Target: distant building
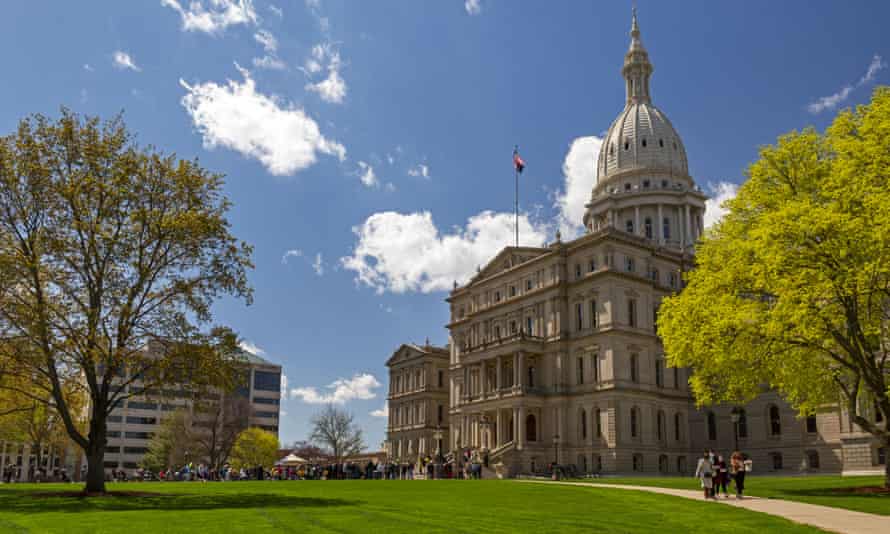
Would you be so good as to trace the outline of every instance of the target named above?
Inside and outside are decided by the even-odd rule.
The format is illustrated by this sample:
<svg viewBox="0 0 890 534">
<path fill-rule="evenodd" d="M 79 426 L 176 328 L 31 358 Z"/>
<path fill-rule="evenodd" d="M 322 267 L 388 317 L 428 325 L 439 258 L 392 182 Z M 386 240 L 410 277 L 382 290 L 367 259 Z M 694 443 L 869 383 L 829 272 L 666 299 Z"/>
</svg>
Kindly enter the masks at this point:
<svg viewBox="0 0 890 534">
<path fill-rule="evenodd" d="M 403 462 L 415 462 L 419 457 L 436 455 L 437 450 L 444 454 L 448 445 L 449 409 L 448 389 L 449 385 L 449 352 L 446 348 L 427 345 L 404 344 L 396 350 L 386 363 L 389 370 L 389 393 L 387 397 L 389 414 L 386 436 L 386 451 L 391 458 Z M 437 432 L 441 432 L 441 437 L 436 438 Z"/>
<path fill-rule="evenodd" d="M 193 410 L 192 394 L 171 383 L 159 391 L 145 391 L 138 380 L 128 387 L 130 392 L 135 394 L 112 411 L 108 418 L 108 442 L 104 458 L 105 470 L 122 469 L 131 473 L 140 467 L 140 463 L 149 446 L 150 439 L 157 430 L 164 416 L 177 409 Z M 281 367 L 253 354 L 242 352 L 237 357 L 242 358 L 246 367 L 245 382 L 237 387 L 233 395 L 249 399 L 250 405 L 247 426 L 258 427 L 278 435 L 279 427 L 281 385 Z M 210 400 L 220 395 L 212 391 L 204 394 L 204 400 Z M 195 456 L 192 460 L 196 463 L 207 460 Z"/>
</svg>

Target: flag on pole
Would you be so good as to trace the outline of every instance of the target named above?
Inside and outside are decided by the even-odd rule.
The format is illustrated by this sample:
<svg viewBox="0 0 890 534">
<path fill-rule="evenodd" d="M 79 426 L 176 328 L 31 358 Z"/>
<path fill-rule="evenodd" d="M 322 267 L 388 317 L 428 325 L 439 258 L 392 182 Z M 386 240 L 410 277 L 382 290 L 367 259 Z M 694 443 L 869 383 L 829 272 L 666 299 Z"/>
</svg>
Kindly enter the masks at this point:
<svg viewBox="0 0 890 534">
<path fill-rule="evenodd" d="M 513 153 L 513 161 L 514 167 L 517 173 L 522 173 L 525 167 L 525 163 L 519 154 L 517 146 Z"/>
</svg>

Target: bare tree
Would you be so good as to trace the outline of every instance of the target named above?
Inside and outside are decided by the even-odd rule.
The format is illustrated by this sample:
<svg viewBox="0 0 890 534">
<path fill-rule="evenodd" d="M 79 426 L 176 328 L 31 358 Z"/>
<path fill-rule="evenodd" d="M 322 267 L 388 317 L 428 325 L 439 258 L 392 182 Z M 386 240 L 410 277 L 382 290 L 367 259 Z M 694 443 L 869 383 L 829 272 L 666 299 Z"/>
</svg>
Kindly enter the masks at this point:
<svg viewBox="0 0 890 534">
<path fill-rule="evenodd" d="M 221 466 L 227 462 L 238 435 L 248 427 L 252 409 L 248 398 L 233 394 L 222 394 L 220 398 L 209 402 L 203 402 L 196 405 L 195 410 L 199 412 L 197 425 L 201 430 L 194 433 L 194 438 L 199 450 L 214 472 L 218 471 Z"/>
<path fill-rule="evenodd" d="M 313 429 L 309 439 L 328 448 L 335 461 L 340 462 L 344 457 L 362 452 L 365 448 L 362 431 L 355 422 L 352 414 L 329 404 L 324 409 L 313 416 L 312 421 Z"/>
</svg>

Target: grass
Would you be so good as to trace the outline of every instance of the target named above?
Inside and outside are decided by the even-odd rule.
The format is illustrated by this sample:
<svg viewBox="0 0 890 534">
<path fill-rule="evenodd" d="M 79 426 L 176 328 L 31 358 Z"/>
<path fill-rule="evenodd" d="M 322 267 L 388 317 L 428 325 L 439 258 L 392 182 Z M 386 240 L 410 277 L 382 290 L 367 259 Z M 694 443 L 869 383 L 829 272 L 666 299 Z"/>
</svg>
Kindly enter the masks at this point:
<svg viewBox="0 0 890 534">
<path fill-rule="evenodd" d="M 858 477 L 824 476 L 804 476 L 796 477 L 748 476 L 745 482 L 745 495 L 788 500 L 841 508 L 882 515 L 890 515 L 890 494 L 860 494 L 844 491 L 845 489 L 869 486 L 882 486 L 884 480 L 881 476 Z M 624 484 L 682 489 L 700 489 L 700 484 L 697 478 L 662 477 L 658 478 L 644 478 L 629 477 L 625 478 L 605 478 L 587 481 L 610 484 Z M 735 492 L 730 484 L 730 494 Z"/>
<path fill-rule="evenodd" d="M 208 483 L 135 483 L 110 485 L 108 490 L 154 492 L 161 495 L 150 497 L 113 497 L 91 498 L 38 496 L 42 493 L 79 489 L 79 485 L 23 484 L 0 486 L 0 532 L 63 532 L 67 533 L 140 532 L 298 532 L 302 533 L 323 532 L 452 532 L 538 532 L 676 532 L 791 533 L 809 533 L 821 531 L 776 517 L 712 503 L 646 493 L 571 486 L 519 483 L 512 481 L 323 481 Z"/>
</svg>

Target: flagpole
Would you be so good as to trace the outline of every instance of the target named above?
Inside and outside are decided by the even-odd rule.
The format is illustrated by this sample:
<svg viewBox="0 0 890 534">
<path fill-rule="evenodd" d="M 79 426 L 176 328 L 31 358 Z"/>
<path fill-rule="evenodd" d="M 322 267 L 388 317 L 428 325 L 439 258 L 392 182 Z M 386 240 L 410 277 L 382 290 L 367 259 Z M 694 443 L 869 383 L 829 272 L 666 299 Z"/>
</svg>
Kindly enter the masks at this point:
<svg viewBox="0 0 890 534">
<path fill-rule="evenodd" d="M 518 194 L 519 196 L 518 178 L 519 172 L 514 164 L 515 188 L 515 244 L 518 249 L 519 245 L 519 232 L 518 213 L 519 201 Z"/>
</svg>

